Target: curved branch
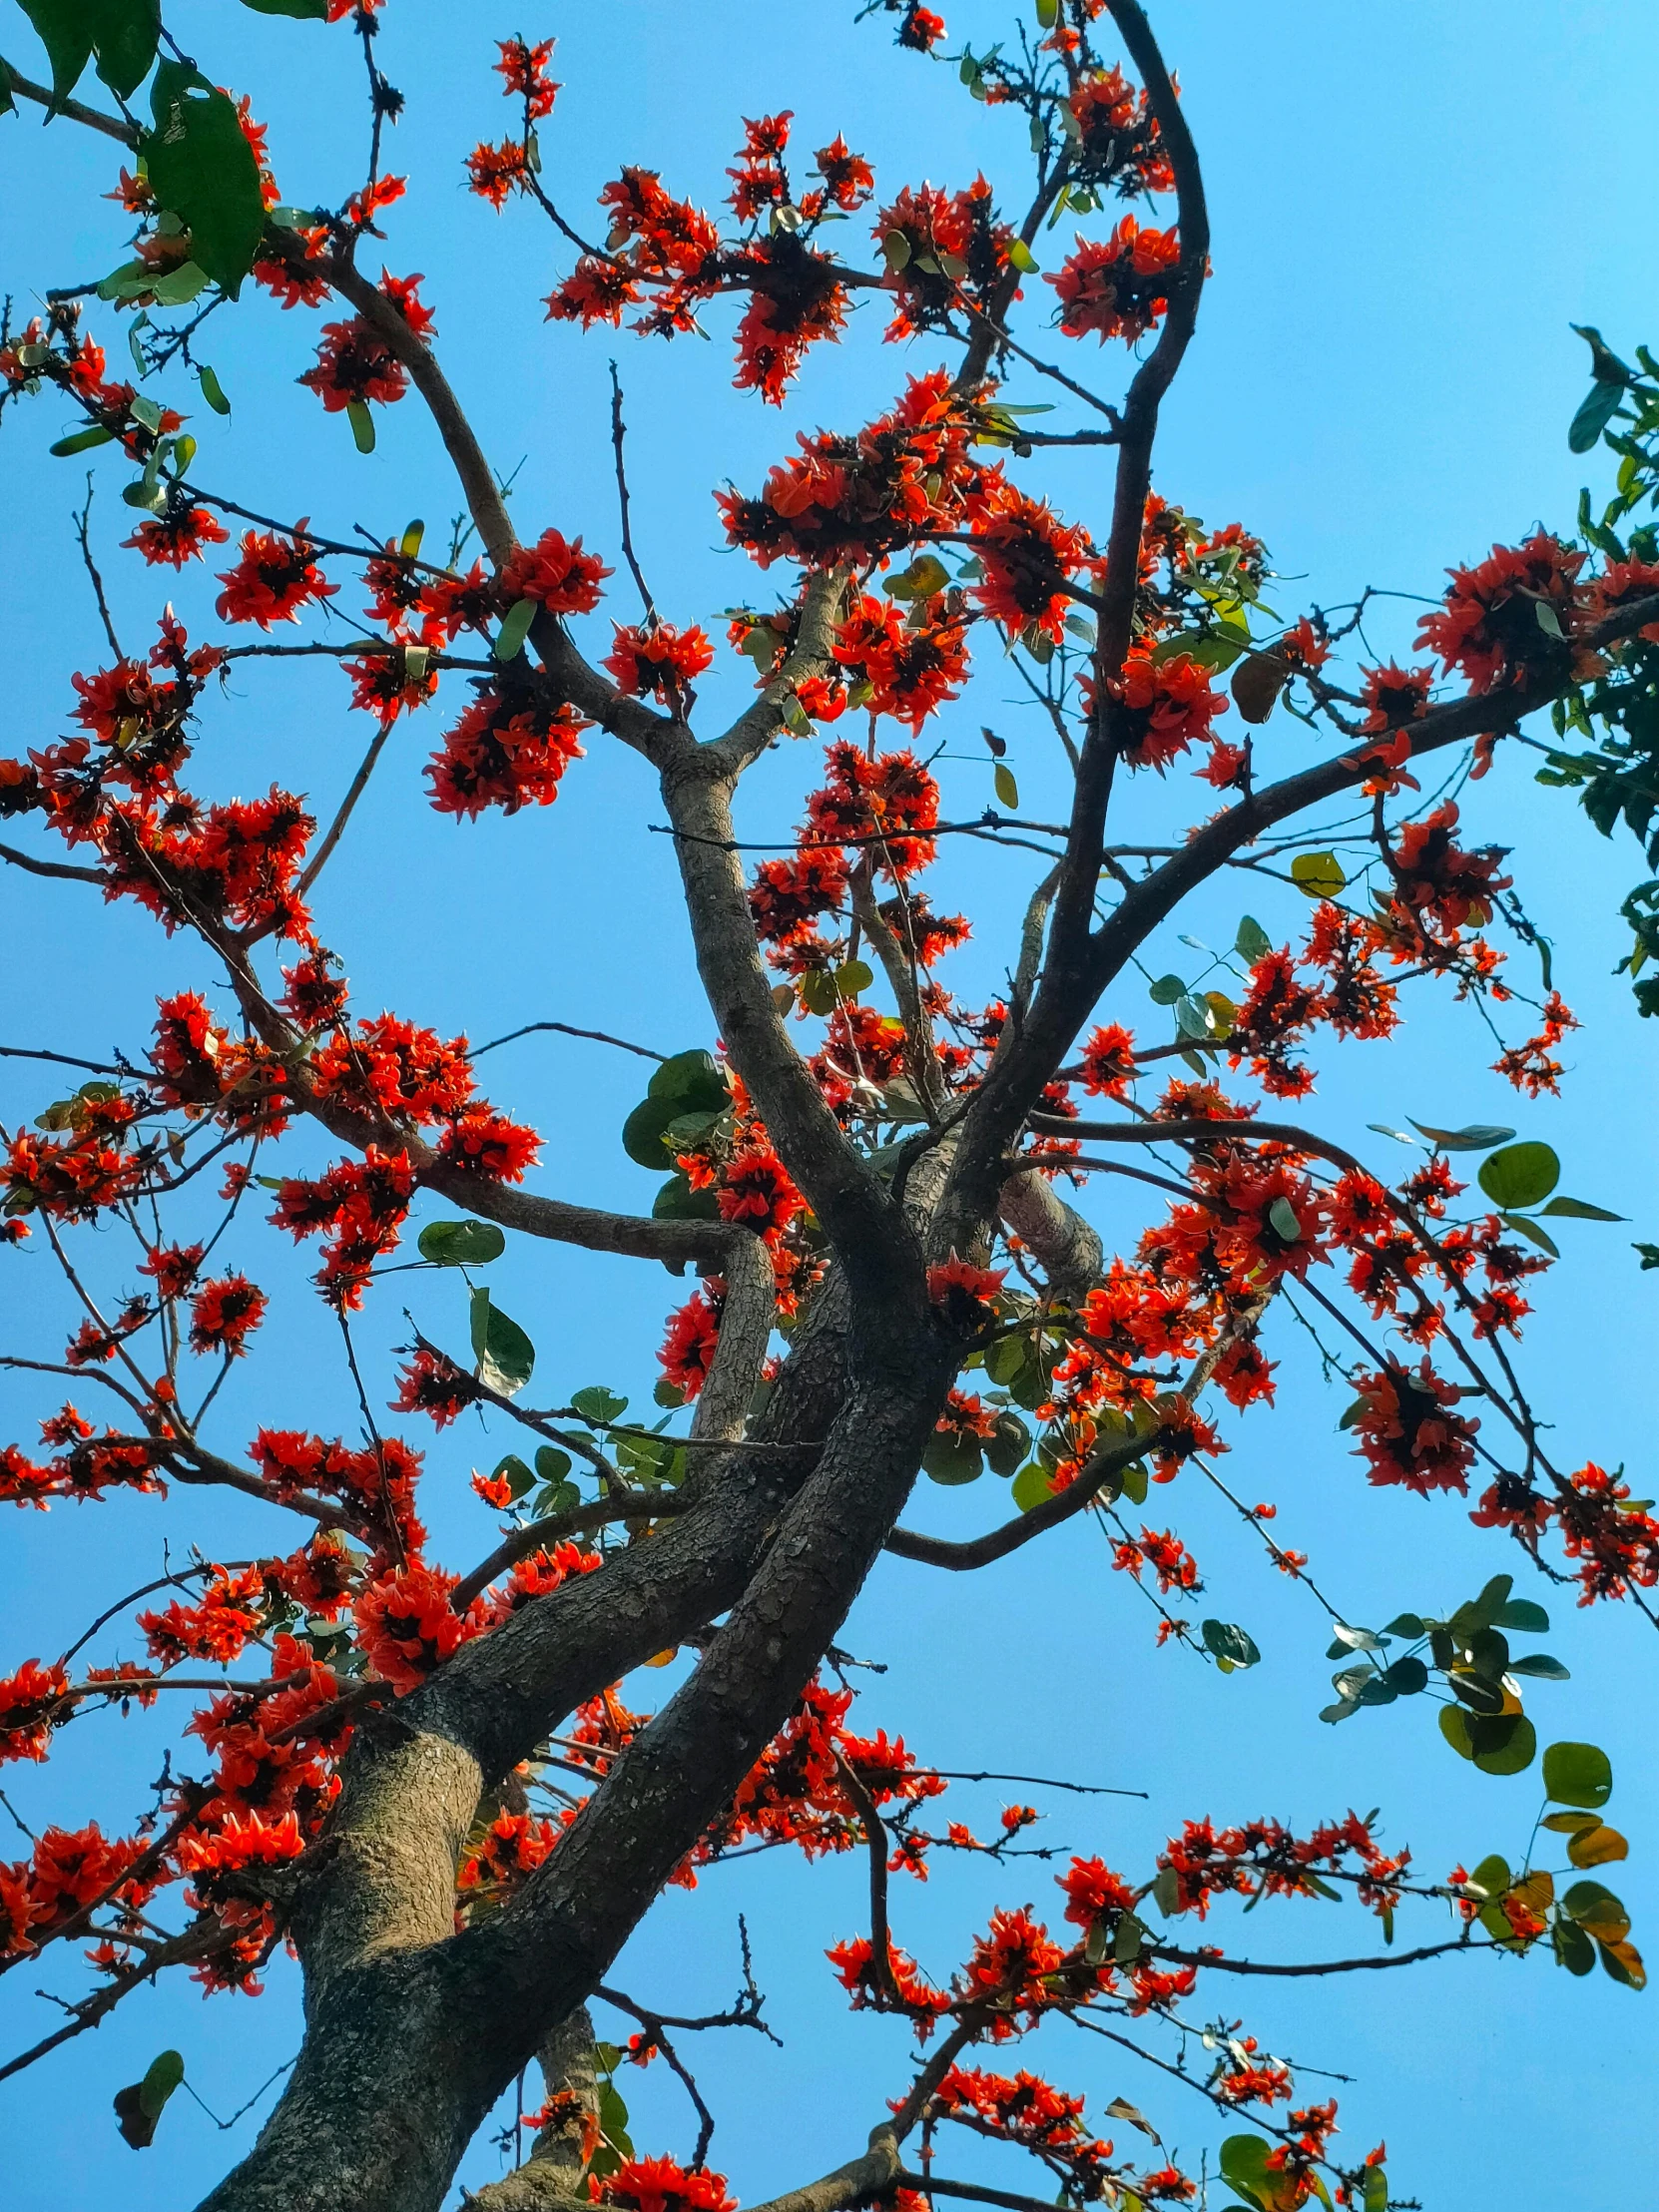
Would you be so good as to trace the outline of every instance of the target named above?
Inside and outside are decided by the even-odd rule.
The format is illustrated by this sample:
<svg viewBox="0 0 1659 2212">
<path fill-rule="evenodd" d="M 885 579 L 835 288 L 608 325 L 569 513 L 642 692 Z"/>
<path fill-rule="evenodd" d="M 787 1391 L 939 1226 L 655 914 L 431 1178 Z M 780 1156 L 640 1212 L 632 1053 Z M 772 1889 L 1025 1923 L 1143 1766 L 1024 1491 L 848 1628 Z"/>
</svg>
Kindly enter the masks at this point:
<svg viewBox="0 0 1659 2212">
<path fill-rule="evenodd" d="M 58 114 L 135 149 L 140 145 L 141 135 L 137 127 L 71 99 L 60 99 L 50 90 L 21 75 L 0 57 L 0 73 L 12 93 L 48 110 L 47 123 Z"/>
<path fill-rule="evenodd" d="M 1408 1965 L 1429 1958 L 1457 1953 L 1475 1954 L 1509 1948 L 1495 1941 L 1473 1942 L 1460 1936 L 1402 1952 L 1338 1960 L 1279 1963 L 1229 1959 L 1218 1952 L 1184 1949 L 1162 1944 L 1150 1945 L 1147 1955 L 1180 1963 L 1238 1974 L 1280 1977 L 1305 1977 L 1365 1970 L 1381 1970 Z"/>
</svg>

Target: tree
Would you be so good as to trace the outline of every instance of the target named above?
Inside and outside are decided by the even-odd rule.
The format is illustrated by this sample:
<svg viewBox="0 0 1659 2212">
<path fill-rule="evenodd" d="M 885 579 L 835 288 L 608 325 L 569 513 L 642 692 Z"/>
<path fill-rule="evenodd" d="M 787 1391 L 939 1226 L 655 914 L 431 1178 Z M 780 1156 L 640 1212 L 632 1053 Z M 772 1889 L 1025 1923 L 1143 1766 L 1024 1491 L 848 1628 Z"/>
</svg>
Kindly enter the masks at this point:
<svg viewBox="0 0 1659 2212">
<path fill-rule="evenodd" d="M 296 0 L 259 12 L 350 18 L 371 94 L 368 175 L 340 210 L 282 203 L 253 113 L 165 40 L 145 0 L 33 5 L 53 83 L 7 71 L 10 96 L 119 143 L 134 258 L 3 334 L 4 406 L 74 412 L 54 451 L 130 461 L 131 549 L 155 567 L 225 560 L 212 645 L 166 611 L 152 652 L 123 650 L 81 525 L 111 662 L 74 678 L 80 735 L 0 765 L 11 867 L 131 901 L 197 959 L 200 987 L 161 993 L 149 1041 L 106 1065 L 7 1047 L 91 1078 L 8 1132 L 6 1226 L 22 1266 L 48 1255 L 83 1312 L 68 1351 L 30 1339 L 6 1360 L 86 1395 L 0 1454 L 2 1494 L 21 1506 L 224 1487 L 298 1522 L 301 1540 L 241 1563 L 198 1558 L 0 1681 L 0 1751 L 43 1761 L 58 1730 L 191 1711 L 152 1811 L 120 1838 L 67 1816 L 0 1877 L 0 1964 L 91 1936 L 93 1987 L 10 2071 L 75 2037 L 172 1965 L 233 1992 L 294 1947 L 308 1991 L 306 2043 L 255 2151 L 208 2200 L 219 2207 L 434 2207 L 500 2091 L 539 2053 L 548 2091 L 531 2158 L 481 2199 L 497 2210 L 576 2197 L 722 2212 L 719 2176 L 638 2154 L 584 2006 L 664 1885 L 751 1844 L 868 1853 L 869 1928 L 830 1954 L 853 2005 L 914 2022 L 919 2066 L 867 2146 L 791 2206 L 962 2195 L 944 2145 L 963 2128 L 1029 2148 L 1070 2201 L 1180 2201 L 1196 2187 L 1132 2106 L 1145 2157 L 1107 2149 L 1077 2099 L 998 2049 L 1058 2015 L 1179 2045 L 1194 1992 L 1286 1963 L 1221 1954 L 1195 1925 L 1222 1899 L 1352 1894 L 1382 1923 L 1437 1902 L 1451 1926 L 1322 1970 L 1491 1947 L 1642 1985 L 1624 1907 L 1594 1872 L 1623 1857 L 1602 1753 L 1557 1742 L 1540 1759 L 1549 1840 L 1424 1883 L 1354 1814 L 1305 1835 L 1191 1819 L 1148 1869 L 1073 1860 L 1049 1921 L 1003 1910 L 950 1979 L 929 1979 L 889 1933 L 888 1881 L 959 1852 L 1017 1854 L 1024 1809 L 989 1843 L 927 1813 L 947 1781 L 900 1743 L 854 1733 L 836 1632 L 882 1548 L 941 1570 L 972 1571 L 1091 1514 L 1177 1638 L 1233 1670 L 1258 1658 L 1245 1629 L 1189 1610 L 1197 1563 L 1147 1499 L 1186 1468 L 1221 1484 L 1207 1400 L 1272 1401 L 1265 1338 L 1291 1313 L 1327 1332 L 1368 1479 L 1421 1493 L 1475 1491 L 1474 1517 L 1587 1598 L 1641 1595 L 1659 1579 L 1659 1528 L 1623 1483 L 1543 1430 L 1509 1350 L 1559 1219 L 1613 1217 L 1560 1191 L 1554 1152 L 1508 1128 L 1420 1129 L 1423 1156 L 1395 1183 L 1306 1122 L 1313 1038 L 1386 1040 L 1404 987 L 1455 992 L 1509 1025 L 1497 1064 L 1524 1095 L 1554 1088 L 1570 1016 L 1542 963 L 1537 1013 L 1486 932 L 1537 942 L 1502 855 L 1462 830 L 1464 791 L 1535 742 L 1603 829 L 1650 827 L 1659 546 L 1637 514 L 1654 493 L 1659 367 L 1592 342 L 1592 387 L 1571 435 L 1620 455 L 1612 504 L 1463 569 L 1421 627 L 1422 666 L 1365 665 L 1365 603 L 1289 617 L 1249 530 L 1210 531 L 1152 490 L 1157 416 L 1197 324 L 1210 244 L 1199 162 L 1168 69 L 1135 0 L 1048 0 L 996 50 L 952 55 L 966 96 L 1029 127 L 1032 197 L 1005 219 L 984 189 L 885 188 L 842 140 L 803 155 L 785 113 L 750 121 L 720 223 L 639 168 L 606 187 L 603 241 L 549 193 L 539 145 L 556 107 L 549 42 L 500 47 L 513 130 L 467 163 L 482 200 L 532 203 L 569 249 L 553 319 L 686 333 L 737 294 L 738 388 L 780 405 L 808 348 L 840 335 L 861 292 L 928 360 L 861 429 L 803 433 L 759 487 L 719 495 L 728 539 L 784 585 L 729 617 L 756 699 L 714 732 L 697 706 L 712 641 L 662 615 L 634 548 L 621 386 L 612 413 L 621 573 L 554 523 L 525 537 L 441 367 L 418 278 L 360 271 L 403 192 L 380 158 L 401 101 L 380 68 L 378 11 Z M 441 813 L 523 812 L 634 754 L 659 780 L 708 1008 L 686 1049 L 655 1063 L 621 1142 L 662 1183 L 649 1215 L 616 1215 L 526 1186 L 544 1140 L 485 1101 L 467 1041 L 357 1006 L 309 911 L 322 867 L 373 867 L 348 832 L 393 731 L 437 692 L 450 725 L 425 774 Z M 380 410 L 415 396 L 440 433 L 467 508 L 446 551 L 413 526 L 356 545 L 199 483 L 183 407 L 227 408 L 202 330 L 262 289 L 290 307 L 338 307 L 302 380 L 368 453 Z M 1446 1618 L 1335 1624 L 1333 1720 L 1431 1693 L 1450 1752 L 1498 1776 L 1539 1758 L 1523 1688 L 1557 1663 L 1509 1646 L 1548 1619 L 1501 1571 Z M 662 1348 L 661 1421 L 594 1385 L 532 1410 L 535 1345 L 487 1287 L 510 1233 L 690 1271 Z M 471 1343 L 410 1342 L 393 1403 L 439 1428 L 482 1410 L 521 1438 L 474 1486 L 503 1526 L 469 1572 L 432 1557 L 417 1511 L 422 1455 L 388 1424 L 351 1333 L 382 1276 L 407 1265 L 460 1271 Z M 226 671 L 291 653 L 338 656 L 375 734 L 325 829 L 302 797 L 197 798 Z M 253 1276 L 262 1212 L 320 1257 L 363 1426 L 354 1441 L 272 1419 L 242 1448 L 216 1411 L 272 1308 Z M 1237 2033 L 1209 2079 L 1225 2180 L 1264 2212 L 1331 2191 L 1380 2212 L 1389 2180 L 1334 2150 L 1334 2117 Z M 970 655 L 1026 687 L 1072 774 L 1066 819 L 1032 824 L 990 729 L 996 805 L 946 804 L 929 727 L 968 685 Z M 969 924 L 930 905 L 925 873 L 953 836 L 1035 853 L 1029 908 L 996 1003 L 967 1006 L 934 973 Z M 1224 870 L 1269 911 L 1201 974 L 1156 977 L 1139 1036 L 1121 1018 L 1130 968 Z M 732 812 L 745 773 L 821 728 L 828 752 L 793 844 L 754 858 Z M 1022 462 L 1094 448 L 1114 464 L 1110 515 L 1071 522 L 1022 486 Z M 942 1486 L 1009 1478 L 1010 1504 L 978 1538 L 925 1534 L 904 1520 L 919 1469 Z M 1160 1193 L 1144 1233 L 1109 1255 L 1085 1194 L 1100 1174 Z M 116 2100 L 129 2141 L 147 2143 L 181 2071 L 171 2052 Z M 1130 347 L 1117 398 L 1096 395 L 1062 337 Z M 372 626 L 279 645 L 275 624 L 327 622 L 360 585 Z M 937 16 L 884 0 L 900 49 L 945 54 Z M 655 1717 L 629 1711 L 653 1659 L 695 1653 Z M 1016 370 L 1065 396 L 1057 428 L 1003 396 Z M 1205 819 L 1170 833 L 1160 796 L 1196 768 Z M 640 2051 L 679 2068 L 678 2022 L 640 2008 Z M 110 378 L 98 317 L 131 344 L 138 385 Z M 1632 899 L 1636 973 L 1654 946 L 1651 884 Z M 112 1621 L 148 1658 L 92 1663 Z M 1056 219 L 1083 228 L 1075 252 L 1040 271 Z M 1235 1499 L 1285 1573 L 1309 1564 Z M 1117 204 L 1174 197 L 1164 230 Z M 1549 708 L 1555 746 L 1519 728 Z"/>
</svg>

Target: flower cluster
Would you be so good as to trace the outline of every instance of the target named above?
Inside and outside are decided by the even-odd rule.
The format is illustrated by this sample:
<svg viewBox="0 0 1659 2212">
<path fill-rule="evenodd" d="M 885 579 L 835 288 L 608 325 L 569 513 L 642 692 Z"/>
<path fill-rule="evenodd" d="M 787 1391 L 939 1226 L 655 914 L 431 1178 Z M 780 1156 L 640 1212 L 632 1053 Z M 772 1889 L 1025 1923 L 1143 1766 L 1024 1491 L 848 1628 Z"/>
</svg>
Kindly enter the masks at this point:
<svg viewBox="0 0 1659 2212">
<path fill-rule="evenodd" d="M 1155 328 L 1167 309 L 1170 284 L 1180 265 L 1181 249 L 1178 233 L 1140 226 L 1133 215 L 1125 215 L 1108 241 L 1089 243 L 1078 237 L 1077 250 L 1047 281 L 1056 287 L 1060 303 L 1059 326 L 1068 335 L 1080 337 L 1093 332 L 1102 340 L 1119 337 L 1132 340 Z"/>
</svg>

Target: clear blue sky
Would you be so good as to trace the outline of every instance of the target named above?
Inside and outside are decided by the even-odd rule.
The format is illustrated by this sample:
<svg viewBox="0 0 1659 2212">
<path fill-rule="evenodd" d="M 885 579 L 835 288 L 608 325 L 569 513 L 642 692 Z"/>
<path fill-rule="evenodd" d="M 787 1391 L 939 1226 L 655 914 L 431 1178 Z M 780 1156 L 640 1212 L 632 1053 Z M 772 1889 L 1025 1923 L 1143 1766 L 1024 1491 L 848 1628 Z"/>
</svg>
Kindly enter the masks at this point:
<svg viewBox="0 0 1659 2212">
<path fill-rule="evenodd" d="M 1216 273 L 1158 456 L 1158 488 L 1215 523 L 1241 518 L 1273 548 L 1285 611 L 1376 585 L 1429 594 L 1443 568 L 1543 520 L 1568 528 L 1583 470 L 1563 436 L 1586 379 L 1580 320 L 1624 351 L 1655 332 L 1650 169 L 1659 39 L 1645 10 L 1515 0 L 1346 10 L 1282 0 L 1247 10 L 1175 0 L 1155 10 L 1208 169 Z M 671 189 L 712 204 L 746 116 L 793 105 L 807 147 L 840 130 L 876 163 L 879 190 L 988 175 L 1014 196 L 1023 134 L 833 0 L 765 11 L 656 1 L 523 17 L 388 0 L 381 61 L 410 99 L 388 157 L 415 182 L 390 221 L 389 266 L 424 271 L 447 369 L 514 490 L 521 532 L 556 523 L 616 557 L 604 341 L 544 324 L 539 300 L 569 260 L 530 210 L 495 217 L 460 188 L 464 151 L 507 127 L 490 39 L 558 33 L 559 109 L 542 136 L 550 187 L 579 221 L 622 161 L 660 167 Z M 1375 1804 L 1429 1877 L 1524 1840 L 1535 1784 L 1474 1777 L 1410 1703 L 1327 1730 L 1321 1618 L 1187 1482 L 1170 1508 L 1207 1570 L 1214 1611 L 1249 1624 L 1265 1663 L 1229 1680 L 1151 1642 L 1153 1616 L 1090 1535 L 1043 1543 L 966 1582 L 888 1561 L 858 1606 L 846 1642 L 887 1665 L 862 1706 L 943 1767 L 993 1764 L 1147 1789 L 1151 1802 L 1056 1800 L 1041 1838 L 1137 1866 L 1185 1813 L 1309 1819 Z M 538 1017 L 623 1030 L 667 1051 L 708 1040 L 648 774 L 633 757 L 595 746 L 552 812 L 458 827 L 425 809 L 418 771 L 440 724 L 401 732 L 319 901 L 322 935 L 344 953 L 358 1000 L 482 1039 Z M 1421 1003 L 1393 1049 L 1329 1053 L 1319 1103 L 1327 1129 L 1369 1150 L 1368 1121 L 1514 1120 L 1561 1151 L 1570 1190 L 1634 1216 L 1631 1230 L 1575 1228 L 1526 1338 L 1526 1371 L 1569 1463 L 1629 1459 L 1643 1490 L 1658 1278 L 1638 1275 L 1627 1238 L 1659 1234 L 1652 1099 L 1656 1038 L 1608 972 L 1625 947 L 1612 909 L 1640 864 L 1530 783 L 1518 757 L 1479 791 L 1481 828 L 1504 842 L 1583 1026 L 1562 1100 L 1517 1107 L 1471 1019 Z M 1648 2002 L 1534 1958 L 1327 1982 L 1250 2008 L 1264 2046 L 1342 2073 L 1348 2149 L 1387 2136 L 1391 2180 L 1429 2206 L 1537 2201 L 1540 2172 L 1583 2202 L 1633 2198 L 1655 2152 Z M 859 1925 L 862 1872 L 852 1860 L 808 1873 L 778 1857 L 710 1873 L 695 1897 L 671 1893 L 615 1971 L 617 1983 L 673 2010 L 719 2005 L 734 1987 L 741 1908 L 784 2047 L 712 2038 L 698 2071 L 720 2121 L 714 2160 L 750 2202 L 851 2155 L 906 2072 L 902 2035 L 846 2015 L 820 1953 Z M 170 2042 L 216 2109 L 230 2113 L 295 2047 L 296 1978 L 283 1967 L 258 2002 L 162 1989 L 0 2095 L 9 2206 L 36 2212 L 118 2194 L 131 2212 L 187 2206 L 248 2142 L 180 2100 L 143 2158 L 116 2137 L 108 2098 Z M 882 346 L 868 307 L 840 347 L 818 349 L 782 416 L 730 391 L 730 329 L 662 348 L 622 338 L 640 549 L 670 619 L 706 621 L 757 591 L 754 571 L 721 548 L 710 487 L 754 484 L 799 428 L 863 421 L 934 355 Z M 1280 1324 L 1280 1408 L 1234 1428 L 1230 1472 L 1357 1620 L 1450 1606 L 1509 1559 L 1456 1506 L 1366 1490 L 1310 1358 Z M 290 380 L 309 362 L 311 320 L 251 293 L 207 349 L 237 406 L 231 425 L 199 419 L 201 480 L 338 535 L 447 517 L 457 498 L 413 401 L 387 415 L 372 460 Z M 5 873 L 0 892 L 7 976 L 1 1040 L 90 1053 L 143 1042 L 155 993 L 204 982 L 203 959 L 141 918 Z M 69 532 L 81 466 L 43 457 L 60 423 L 47 399 L 7 421 L 1 515 L 8 752 L 64 734 L 71 668 L 95 666 L 101 646 Z M 244 1557 L 273 1538 L 241 1510 L 123 1501 L 9 1520 L 0 1557 L 0 1666 L 62 1646 L 62 1624 L 157 1570 L 165 1537 Z M 336 201 L 360 176 L 360 63 L 346 34 L 189 0 L 168 21 L 213 77 L 253 93 L 289 199 Z M 1604 1743 L 1634 1856 L 1617 1881 L 1651 1956 L 1659 1895 L 1659 1790 L 1651 1776 L 1653 1635 L 1627 1607 L 1581 1621 L 1560 1605 L 1550 1641 L 1575 1678 L 1532 1699 L 1542 1733 Z M 15 295 L 100 274 L 123 258 L 114 164 L 96 142 L 28 115 L 0 120 L 0 277 Z M 494 1277 L 560 1390 L 596 1380 L 648 1396 L 666 1277 L 516 1241 Z M 235 681 L 198 758 L 210 792 L 342 789 L 364 739 L 337 676 L 300 663 Z M 615 1142 L 639 1064 L 569 1040 L 539 1039 L 490 1062 L 491 1093 L 547 1132 L 543 1188 L 638 1208 L 649 1188 Z M 281 1300 L 225 1412 L 228 1444 L 262 1421 L 349 1429 L 355 1415 L 325 1320 L 270 1234 L 251 1224 L 237 1253 Z M 5 1778 L 25 1820 L 126 1820 L 160 1762 L 160 1732 L 110 1719 L 71 1730 L 50 1769 Z M 990 1904 L 1052 1899 L 1045 1871 L 945 1871 L 896 1899 L 898 1939 L 945 1972 Z M 1190 2156 L 1218 2134 L 1198 2098 L 1055 2028 L 1036 2051 L 1064 2084 L 1140 2103 Z M 1026 870 L 977 846 L 938 871 L 983 922 L 950 979 L 968 998 L 995 987 Z M 426 1511 L 448 1556 L 473 1556 L 490 1525 L 464 1478 L 506 1444 L 460 1430 L 429 1449 Z M 1003 729 L 1031 812 L 1060 801 L 1036 730 L 993 667 L 943 727 L 968 755 L 981 720 Z M 1264 1952 L 1329 1956 L 1371 1938 L 1356 1913 L 1305 1905 L 1251 1923 Z M 121 625 L 148 632 L 158 580 L 112 548 L 127 514 L 104 467 L 93 522 Z M 784 836 L 809 764 L 795 751 L 763 763 L 743 806 L 750 833 Z M 39 1249 L 0 1268 L 8 1349 L 60 1308 Z M 674 2082 L 639 2083 L 637 2140 L 686 2154 L 693 2131 Z M 1068 511 L 1102 527 L 1108 464 L 1089 458 L 1045 477 Z M 0 2049 L 33 2039 L 46 2018 L 27 1969 L 0 1982 Z M 913 1516 L 960 1535 L 987 1521 L 1001 1495 L 931 1492 Z M 461 1337 L 459 1293 L 419 1277 L 410 1304 L 431 1332 Z M 0 1116 L 29 1117 L 55 1092 L 16 1063 L 0 1066 Z M 401 1338 L 400 1301 L 382 1294 L 360 1331 L 370 1360 Z M 1003 9 L 953 0 L 951 41 L 1002 36 Z M 48 1400 L 5 1381 L 3 1432 L 24 1437 Z M 1226 888 L 1180 926 L 1225 943 L 1238 907 Z M 199 573 L 175 593 L 193 630 L 210 629 L 212 584 Z M 967 807 L 989 801 L 985 768 L 964 761 L 947 789 Z M 0 49 L 34 75 L 39 50 L 14 12 Z M 747 667 L 724 656 L 708 707 L 741 698 Z M 1109 1236 L 1139 1225 L 1117 1198 L 1091 1201 Z M 462 2178 L 499 2170 L 481 2138 Z M 994 1823 L 990 1789 L 961 1815 Z"/>
</svg>

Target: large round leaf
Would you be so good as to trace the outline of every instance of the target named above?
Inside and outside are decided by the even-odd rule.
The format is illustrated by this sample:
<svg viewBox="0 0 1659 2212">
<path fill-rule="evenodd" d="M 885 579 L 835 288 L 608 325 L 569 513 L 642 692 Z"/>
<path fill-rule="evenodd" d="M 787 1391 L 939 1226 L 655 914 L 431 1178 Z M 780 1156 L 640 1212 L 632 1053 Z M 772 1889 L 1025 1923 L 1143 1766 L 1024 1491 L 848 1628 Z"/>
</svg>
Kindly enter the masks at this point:
<svg viewBox="0 0 1659 2212">
<path fill-rule="evenodd" d="M 417 1240 L 417 1248 L 423 1259 L 440 1266 L 483 1265 L 499 1257 L 505 1248 L 505 1234 L 493 1223 L 474 1221 L 434 1221 L 422 1229 Z"/>
<path fill-rule="evenodd" d="M 1559 1179 L 1560 1163 L 1554 1149 L 1540 1142 L 1525 1142 L 1505 1147 L 1487 1157 L 1477 1174 L 1481 1190 L 1503 1211 L 1535 1206 L 1550 1195 Z"/>
<path fill-rule="evenodd" d="M 1546 1794 L 1554 1802 L 1597 1811 L 1607 1803 L 1612 1791 L 1612 1769 L 1606 1754 L 1596 1746 L 1571 1742 L 1552 1743 L 1544 1753 L 1542 1773 Z"/>
<path fill-rule="evenodd" d="M 650 1080 L 647 1093 L 651 1099 L 673 1100 L 676 1114 L 721 1110 L 730 1103 L 730 1088 L 725 1072 L 707 1050 L 697 1049 L 676 1055 L 661 1064 Z"/>
<path fill-rule="evenodd" d="M 934 1432 L 922 1453 L 922 1468 L 932 1480 L 946 1486 L 960 1486 L 976 1480 L 983 1471 L 982 1447 L 976 1437 L 962 1438 L 953 1433 Z"/>
<path fill-rule="evenodd" d="M 662 1141 L 666 1131 L 685 1109 L 672 1097 L 656 1098 L 648 1097 L 631 1112 L 623 1126 L 622 1145 L 629 1158 L 643 1167 L 660 1171 L 670 1164 L 669 1151 Z"/>
</svg>

